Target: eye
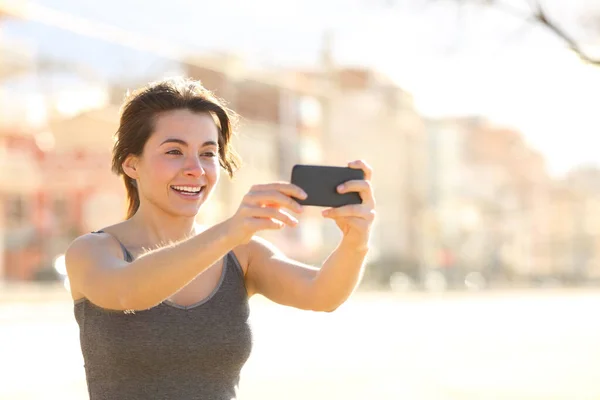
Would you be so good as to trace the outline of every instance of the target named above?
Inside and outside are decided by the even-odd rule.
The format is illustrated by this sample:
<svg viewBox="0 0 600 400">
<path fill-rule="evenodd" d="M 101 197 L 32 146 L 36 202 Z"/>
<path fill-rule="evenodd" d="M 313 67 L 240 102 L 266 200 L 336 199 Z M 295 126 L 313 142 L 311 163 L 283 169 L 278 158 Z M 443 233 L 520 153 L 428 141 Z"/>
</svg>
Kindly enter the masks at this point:
<svg viewBox="0 0 600 400">
<path fill-rule="evenodd" d="M 201 154 L 201 156 L 205 157 L 209 157 L 212 158 L 217 157 L 217 153 L 213 151 L 209 151 Z"/>
<path fill-rule="evenodd" d="M 166 153 L 166 154 L 175 155 L 181 155 L 183 154 L 180 150 L 176 149 L 175 150 L 171 150 Z"/>
</svg>

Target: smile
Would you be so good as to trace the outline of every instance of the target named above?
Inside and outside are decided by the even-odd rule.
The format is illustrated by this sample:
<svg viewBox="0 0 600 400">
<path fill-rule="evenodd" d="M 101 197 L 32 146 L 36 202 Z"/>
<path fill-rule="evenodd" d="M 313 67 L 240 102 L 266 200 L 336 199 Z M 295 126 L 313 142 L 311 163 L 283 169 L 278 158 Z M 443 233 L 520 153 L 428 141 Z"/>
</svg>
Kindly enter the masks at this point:
<svg viewBox="0 0 600 400">
<path fill-rule="evenodd" d="M 191 199 L 198 198 L 205 188 L 205 186 L 176 186 L 174 185 L 170 187 L 170 188 L 179 195 L 183 197 Z"/>
</svg>

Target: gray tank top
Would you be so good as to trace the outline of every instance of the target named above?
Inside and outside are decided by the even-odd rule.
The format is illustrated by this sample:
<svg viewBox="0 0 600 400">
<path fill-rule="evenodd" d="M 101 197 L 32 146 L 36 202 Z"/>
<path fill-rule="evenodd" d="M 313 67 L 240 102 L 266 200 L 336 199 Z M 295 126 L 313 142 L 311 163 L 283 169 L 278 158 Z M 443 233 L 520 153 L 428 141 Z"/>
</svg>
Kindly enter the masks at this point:
<svg viewBox="0 0 600 400">
<path fill-rule="evenodd" d="M 221 279 L 214 291 L 206 298 L 198 303 L 185 307 L 166 301 L 148 310 L 132 312 L 114 311 L 101 308 L 84 299 L 76 301 L 74 307 L 75 317 L 80 329 L 80 340 L 90 400 L 138 400 L 159 399 L 182 400 L 231 400 L 237 397 L 240 373 L 251 352 L 252 336 L 249 321 L 249 306 L 242 268 L 234 254 L 230 252 L 225 257 Z M 132 261 L 131 254 L 122 245 L 126 261 Z"/>
</svg>

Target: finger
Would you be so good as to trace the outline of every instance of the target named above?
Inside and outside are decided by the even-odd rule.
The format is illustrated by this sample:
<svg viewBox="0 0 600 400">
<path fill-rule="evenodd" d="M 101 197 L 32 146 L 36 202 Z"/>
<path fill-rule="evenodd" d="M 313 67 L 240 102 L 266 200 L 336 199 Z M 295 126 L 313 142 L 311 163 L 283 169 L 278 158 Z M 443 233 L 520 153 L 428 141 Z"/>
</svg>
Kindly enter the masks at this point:
<svg viewBox="0 0 600 400">
<path fill-rule="evenodd" d="M 292 198 L 278 191 L 273 190 L 271 191 L 261 191 L 251 192 L 246 195 L 245 202 L 254 206 L 277 206 L 289 209 L 299 213 L 303 211 L 302 206 Z"/>
<path fill-rule="evenodd" d="M 248 207 L 246 215 L 255 219 L 270 219 L 281 222 L 285 225 L 291 226 L 295 226 L 298 224 L 298 220 L 296 218 L 280 209 L 268 207 Z"/>
<path fill-rule="evenodd" d="M 349 168 L 358 169 L 362 169 L 364 173 L 365 177 L 365 180 L 371 180 L 373 169 L 372 171 L 372 167 L 363 160 L 357 160 L 350 162 L 348 165 Z"/>
<path fill-rule="evenodd" d="M 327 218 L 355 217 L 369 221 L 373 220 L 375 216 L 375 210 L 364 206 L 365 205 L 348 205 L 343 207 L 331 208 L 327 209 L 322 212 L 322 215 Z"/>
<path fill-rule="evenodd" d="M 301 188 L 296 185 L 290 183 L 280 182 L 273 183 L 257 185 L 252 186 L 250 192 L 269 192 L 276 191 L 288 196 L 300 199 L 307 199 L 307 194 Z"/>
<path fill-rule="evenodd" d="M 352 180 L 344 183 L 338 186 L 337 191 L 342 194 L 345 193 L 358 192 L 362 200 L 362 203 L 370 207 L 373 207 L 375 203 L 372 186 L 370 182 L 365 180 Z"/>
</svg>

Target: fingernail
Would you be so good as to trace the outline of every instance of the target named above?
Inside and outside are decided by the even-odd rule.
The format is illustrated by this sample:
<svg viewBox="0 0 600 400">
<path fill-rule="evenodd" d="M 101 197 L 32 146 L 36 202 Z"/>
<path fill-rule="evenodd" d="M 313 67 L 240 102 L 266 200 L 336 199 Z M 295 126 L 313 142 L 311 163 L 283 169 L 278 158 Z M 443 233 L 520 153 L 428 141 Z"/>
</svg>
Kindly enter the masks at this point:
<svg viewBox="0 0 600 400">
<path fill-rule="evenodd" d="M 303 199 L 306 199 L 308 196 L 306 192 L 302 191 L 301 194 Z"/>
<path fill-rule="evenodd" d="M 337 187 L 338 191 L 341 191 L 345 189 L 345 185 L 343 184 L 342 184 Z"/>
</svg>

